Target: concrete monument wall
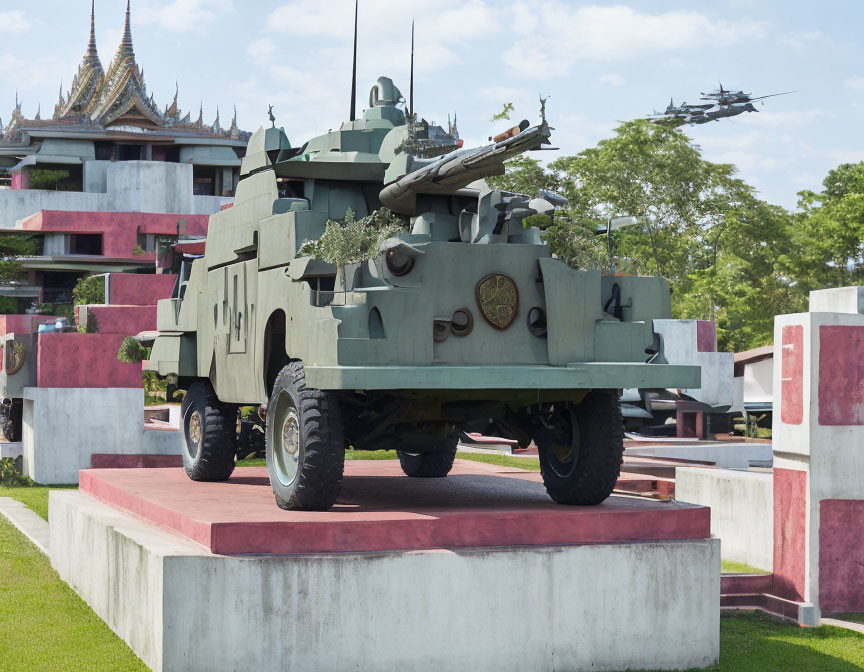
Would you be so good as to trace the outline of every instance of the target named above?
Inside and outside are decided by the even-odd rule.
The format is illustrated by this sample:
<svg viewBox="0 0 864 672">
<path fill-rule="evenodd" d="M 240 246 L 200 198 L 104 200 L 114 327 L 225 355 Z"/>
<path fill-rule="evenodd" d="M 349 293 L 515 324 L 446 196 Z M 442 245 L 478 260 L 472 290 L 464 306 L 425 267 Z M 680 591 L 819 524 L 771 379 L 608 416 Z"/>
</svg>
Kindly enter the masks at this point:
<svg viewBox="0 0 864 672">
<path fill-rule="evenodd" d="M 88 389 L 60 389 L 26 388 L 23 413 L 23 441 L 24 473 L 39 484 L 66 484 L 78 482 L 78 470 L 90 467 L 92 453 L 141 454 L 142 448 L 144 391 L 140 389 L 116 388 Z"/>
<path fill-rule="evenodd" d="M 733 402 L 734 353 L 716 353 L 716 329 L 713 322 L 692 320 L 654 320 L 654 329 L 663 338 L 663 350 L 666 360 L 671 364 L 700 365 L 702 372 L 702 388 L 682 390 L 684 393 L 701 402 L 716 406 L 730 406 Z"/>
<path fill-rule="evenodd" d="M 711 536 L 721 540 L 721 554 L 723 559 L 746 564 L 754 568 L 771 571 L 773 564 L 773 478 L 769 473 L 683 467 L 676 469 L 675 497 L 678 501 L 707 506 L 711 509 Z"/>
<path fill-rule="evenodd" d="M 16 221 L 42 210 L 99 212 L 125 212 L 170 213 L 193 215 L 209 215 L 220 211 L 223 205 L 233 202 L 233 198 L 214 196 L 197 196 L 193 194 L 192 180 L 193 168 L 188 164 L 140 161 L 124 162 L 89 162 L 84 163 L 84 192 L 53 191 L 20 189 L 0 190 L 0 228 L 13 228 Z"/>
<path fill-rule="evenodd" d="M 864 315 L 858 313 L 862 288 L 844 288 L 811 293 L 811 311 L 832 308 L 839 312 L 814 312 L 776 317 L 775 324 L 775 366 L 773 440 L 775 454 L 774 485 L 775 540 L 774 545 L 775 592 L 781 597 L 805 603 L 813 612 L 813 618 L 834 612 L 864 610 L 864 484 Z"/>
</svg>

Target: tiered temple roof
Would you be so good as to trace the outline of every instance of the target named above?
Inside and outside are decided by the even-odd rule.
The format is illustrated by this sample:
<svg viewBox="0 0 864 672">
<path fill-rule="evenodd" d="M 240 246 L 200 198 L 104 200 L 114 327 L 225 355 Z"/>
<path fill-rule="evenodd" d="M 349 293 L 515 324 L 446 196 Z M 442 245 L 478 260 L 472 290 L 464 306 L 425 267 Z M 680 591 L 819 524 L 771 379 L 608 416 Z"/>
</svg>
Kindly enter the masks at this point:
<svg viewBox="0 0 864 672">
<path fill-rule="evenodd" d="M 131 28 L 131 8 L 129 0 L 127 4 L 123 36 L 117 52 L 105 73 L 96 48 L 95 26 L 95 0 L 91 4 L 90 38 L 87 49 L 69 90 L 64 95 L 62 84 L 58 101 L 51 119 L 42 119 L 40 112 L 32 119 L 27 119 L 22 112 L 22 104 L 17 97 L 9 124 L 4 128 L 0 121 L 0 141 L 17 142 L 28 129 L 46 129 L 55 128 L 67 130 L 85 128 L 97 131 L 123 130 L 132 127 L 142 132 L 175 133 L 190 136 L 239 140 L 248 140 L 251 134 L 238 130 L 236 118 L 236 109 L 230 128 L 222 129 L 218 112 L 214 123 L 210 125 L 203 122 L 203 105 L 197 121 L 192 121 L 189 113 L 183 114 L 178 104 L 179 86 L 175 93 L 173 103 L 162 111 L 147 90 L 143 73 L 135 58 Z"/>
</svg>

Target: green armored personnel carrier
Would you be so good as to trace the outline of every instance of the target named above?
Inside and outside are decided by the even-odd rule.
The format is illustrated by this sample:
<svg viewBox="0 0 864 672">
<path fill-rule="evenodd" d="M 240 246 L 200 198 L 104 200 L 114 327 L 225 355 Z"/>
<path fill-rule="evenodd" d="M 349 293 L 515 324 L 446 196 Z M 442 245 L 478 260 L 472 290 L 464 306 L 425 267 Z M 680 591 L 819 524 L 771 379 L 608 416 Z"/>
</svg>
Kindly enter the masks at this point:
<svg viewBox="0 0 864 672">
<path fill-rule="evenodd" d="M 205 253 L 180 280 L 176 298 L 158 303 L 158 331 L 148 366 L 187 392 L 182 408 L 185 471 L 195 480 L 227 480 L 235 465 L 237 408 L 244 405 L 266 405 L 266 460 L 277 504 L 287 509 L 328 510 L 339 495 L 346 449 L 395 450 L 408 477 L 443 477 L 451 470 L 461 430 L 490 431 L 539 448 L 543 479 L 551 498 L 562 504 L 598 504 L 610 495 L 620 471 L 623 432 L 617 394 L 620 388 L 699 387 L 699 368 L 666 365 L 651 321 L 670 317 L 669 288 L 660 277 L 618 277 L 569 267 L 552 256 L 536 228 L 525 227 L 525 218 L 538 213 L 553 217 L 558 197 L 533 198 L 489 189 L 482 178 L 503 173 L 505 160 L 548 143 L 551 132 L 544 117 L 536 126 L 523 122 L 482 148 L 464 149 L 454 126 L 446 129 L 419 120 L 403 108 L 401 92 L 384 76 L 373 86 L 364 115 L 300 146 L 292 146 L 281 128 L 260 129 L 250 141 L 233 207 L 211 217 Z M 406 230 L 384 241 L 374 258 L 341 268 L 299 253 L 304 244 L 321 237 L 329 220 L 341 220 L 350 210 L 359 218 L 384 208 L 404 219 Z"/>
</svg>

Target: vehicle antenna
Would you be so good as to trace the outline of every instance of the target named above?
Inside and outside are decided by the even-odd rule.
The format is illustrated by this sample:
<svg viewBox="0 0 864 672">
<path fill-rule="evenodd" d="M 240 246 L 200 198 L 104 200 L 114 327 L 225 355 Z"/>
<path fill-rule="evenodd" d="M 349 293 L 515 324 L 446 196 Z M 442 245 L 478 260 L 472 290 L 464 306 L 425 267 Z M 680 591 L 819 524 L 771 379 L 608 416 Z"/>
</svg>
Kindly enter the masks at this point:
<svg viewBox="0 0 864 672">
<path fill-rule="evenodd" d="M 350 111 L 350 121 L 356 121 L 356 98 L 357 76 L 357 50 L 358 28 L 359 0 L 355 0 L 355 16 L 354 35 L 352 85 Z"/>
<path fill-rule="evenodd" d="M 409 109 L 409 113 L 413 120 L 414 110 L 414 21 L 412 18 L 411 35 L 411 50 L 410 73 Z"/>
</svg>

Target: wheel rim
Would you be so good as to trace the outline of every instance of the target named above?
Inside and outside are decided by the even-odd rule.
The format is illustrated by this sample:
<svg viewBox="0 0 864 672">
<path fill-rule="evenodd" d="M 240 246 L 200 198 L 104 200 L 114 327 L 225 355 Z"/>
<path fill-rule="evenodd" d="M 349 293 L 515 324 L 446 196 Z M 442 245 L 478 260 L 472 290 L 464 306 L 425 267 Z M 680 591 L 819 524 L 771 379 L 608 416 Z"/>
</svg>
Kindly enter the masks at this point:
<svg viewBox="0 0 864 672">
<path fill-rule="evenodd" d="M 190 416 L 188 427 L 188 435 L 189 441 L 187 442 L 189 455 L 193 458 L 197 456 L 202 434 L 202 421 L 201 416 L 198 410 L 194 410 Z"/>
<path fill-rule="evenodd" d="M 287 394 L 281 394 L 277 404 L 277 411 L 274 418 L 273 433 L 273 460 L 276 476 L 283 485 L 288 486 L 292 484 L 296 478 L 299 471 L 301 454 L 300 423 L 299 416 L 296 409 Z"/>
<path fill-rule="evenodd" d="M 549 451 L 549 465 L 556 475 L 563 478 L 570 476 L 575 469 L 578 460 L 580 441 L 579 429 L 574 417 L 572 411 L 566 411 L 563 418 L 563 425 L 559 430 L 554 432 Z"/>
</svg>

